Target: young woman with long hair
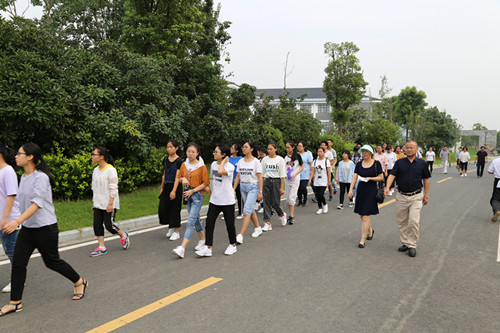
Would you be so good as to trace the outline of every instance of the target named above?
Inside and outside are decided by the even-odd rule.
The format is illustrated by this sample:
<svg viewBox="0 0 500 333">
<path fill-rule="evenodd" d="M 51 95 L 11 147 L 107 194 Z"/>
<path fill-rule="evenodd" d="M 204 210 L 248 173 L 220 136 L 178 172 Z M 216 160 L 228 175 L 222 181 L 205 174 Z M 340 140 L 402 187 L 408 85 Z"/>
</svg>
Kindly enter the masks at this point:
<svg viewBox="0 0 500 333">
<path fill-rule="evenodd" d="M 298 152 L 294 142 L 290 140 L 287 141 L 285 146 L 286 150 L 286 155 L 284 159 L 286 167 L 285 188 L 285 197 L 287 201 L 289 208 L 289 214 L 287 222 L 289 224 L 294 224 L 295 221 L 294 212 L 297 196 L 298 189 L 300 184 L 300 174 L 304 168 L 304 165 L 301 156 Z"/>
<path fill-rule="evenodd" d="M 467 177 L 467 171 L 468 163 L 471 158 L 467 148 L 465 145 L 459 155 L 460 165 L 461 177 Z"/>
<path fill-rule="evenodd" d="M 107 249 L 104 242 L 104 231 L 103 222 L 106 229 L 113 235 L 119 235 L 121 245 L 124 250 L 128 249 L 130 242 L 129 236 L 127 232 L 123 232 L 115 223 L 115 219 L 116 213 L 120 206 L 118 190 L 118 177 L 116 169 L 114 167 L 114 159 L 105 147 L 97 147 L 92 153 L 92 162 L 99 165 L 93 170 L 92 179 L 93 203 L 93 225 L 94 233 L 98 241 L 98 247 L 88 255 L 94 257 L 107 254 Z"/>
<path fill-rule="evenodd" d="M 255 238 L 262 234 L 262 229 L 259 224 L 257 216 L 254 207 L 257 200 L 262 200 L 263 196 L 262 194 L 263 190 L 262 165 L 256 157 L 257 153 L 256 148 L 251 141 L 246 141 L 242 147 L 244 158 L 239 161 L 237 165 L 238 171 L 233 187 L 236 190 L 237 183 L 240 186 L 243 205 L 243 219 L 240 231 L 236 238 L 237 242 L 242 245 L 244 236 L 251 219 L 255 227 L 252 237 Z"/>
<path fill-rule="evenodd" d="M 268 152 L 268 156 L 262 159 L 262 169 L 264 180 L 263 188 L 264 210 L 264 218 L 265 224 L 262 230 L 265 231 L 269 231 L 273 229 L 270 221 L 271 215 L 271 209 L 274 209 L 280 218 L 281 225 L 285 226 L 287 222 L 286 214 L 281 207 L 280 202 L 280 197 L 285 193 L 284 188 L 284 179 L 286 176 L 286 168 L 284 160 L 281 156 L 277 155 L 277 146 L 276 142 L 270 142 L 267 147 Z"/>
<path fill-rule="evenodd" d="M 38 249 L 46 266 L 64 276 L 74 284 L 73 300 L 80 300 L 84 297 L 88 283 L 67 263 L 59 257 L 58 244 L 59 231 L 52 199 L 52 188 L 55 184 L 49 169 L 42 156 L 40 147 L 33 143 L 26 143 L 18 151 L 16 157 L 16 164 L 23 168 L 25 172 L 21 177 L 18 193 L 19 205 L 21 216 L 7 223 L 3 227 L 2 232 L 10 234 L 16 231 L 20 224 L 22 226 L 17 239 L 14 254 L 11 275 L 12 290 L 9 303 L 0 309 L 0 317 L 12 313 L 22 311 L 22 298 L 27 272 L 27 265 L 34 250 Z"/>
<path fill-rule="evenodd" d="M 18 166 L 15 165 L 15 150 L 3 144 L 0 144 L 0 228 L 0 239 L 5 253 L 12 264 L 17 235 L 17 230 L 9 234 L 1 231 L 8 222 L 16 219 L 20 216 L 19 205 L 17 196 L 18 190 L 18 179 L 14 168 Z M 1 290 L 5 293 L 10 293 L 11 289 L 11 285 L 10 283 Z"/>
<path fill-rule="evenodd" d="M 160 201 L 158 211 L 159 219 L 159 223 L 163 225 L 169 225 L 169 228 L 166 237 L 173 241 L 179 239 L 180 237 L 179 229 L 181 225 L 182 193 L 182 186 L 179 186 L 179 175 L 182 164 L 182 160 L 178 154 L 179 144 L 176 140 L 172 139 L 167 142 L 167 151 L 168 155 L 163 160 L 163 170 L 162 183 L 159 196 Z"/>
<path fill-rule="evenodd" d="M 235 173 L 233 176 L 233 185 L 238 171 L 237 167 L 237 163 L 242 159 L 241 152 L 241 146 L 237 144 L 233 144 L 230 148 L 231 155 L 229 159 L 229 161 L 236 169 L 235 168 Z M 238 207 L 238 212 L 237 219 L 241 219 L 243 218 L 242 209 L 242 200 L 240 188 L 239 183 L 236 189 L 236 195 Z"/>
<path fill-rule="evenodd" d="M 206 239 L 205 243 L 200 249 L 196 251 L 196 254 L 202 257 L 207 257 L 212 256 L 213 235 L 216 221 L 219 214 L 223 213 L 229 240 L 229 244 L 224 253 L 227 255 L 231 255 L 237 252 L 236 243 L 235 218 L 234 214 L 235 202 L 234 193 L 232 184 L 233 180 L 233 173 L 235 168 L 232 164 L 228 162 L 230 154 L 230 149 L 227 145 L 221 144 L 214 149 L 213 155 L 215 160 L 211 166 L 211 182 L 210 201 L 206 221 Z"/>
<path fill-rule="evenodd" d="M 298 192 L 298 198 L 299 202 L 297 206 L 301 206 L 305 207 L 307 204 L 307 198 L 308 192 L 307 187 L 310 179 L 311 171 L 314 159 L 311 152 L 307 151 L 306 152 L 307 146 L 304 141 L 300 141 L 297 145 L 297 149 L 302 159 L 303 163 L 303 169 L 300 173 L 300 182 Z"/>
<path fill-rule="evenodd" d="M 342 159 L 339 163 L 336 174 L 337 181 L 340 186 L 339 204 L 336 209 L 344 209 L 343 203 L 345 194 L 349 191 L 349 187 L 354 173 L 355 163 L 350 160 L 350 151 L 345 149 L 342 153 Z M 352 199 L 349 199 L 349 207 L 352 207 L 353 205 Z"/>
<path fill-rule="evenodd" d="M 328 206 L 324 194 L 326 189 L 331 183 L 331 164 L 329 159 L 325 156 L 326 152 L 326 148 L 320 146 L 317 151 L 317 159 L 313 162 L 313 166 L 310 177 L 309 184 L 314 180 L 314 189 L 317 201 L 318 206 L 318 210 L 315 214 L 326 214 L 328 211 Z"/>
<path fill-rule="evenodd" d="M 192 236 L 195 228 L 200 240 L 194 250 L 200 250 L 205 243 L 205 236 L 201 222 L 200 216 L 200 212 L 203 202 L 205 190 L 210 183 L 207 169 L 200 155 L 200 147 L 195 143 L 189 143 L 186 148 L 187 159 L 182 165 L 178 176 L 179 180 L 185 187 L 183 197 L 187 200 L 186 207 L 189 214 L 186 226 L 186 231 L 181 245 L 176 247 L 172 252 L 181 258 L 184 258 L 185 250 Z"/>
</svg>

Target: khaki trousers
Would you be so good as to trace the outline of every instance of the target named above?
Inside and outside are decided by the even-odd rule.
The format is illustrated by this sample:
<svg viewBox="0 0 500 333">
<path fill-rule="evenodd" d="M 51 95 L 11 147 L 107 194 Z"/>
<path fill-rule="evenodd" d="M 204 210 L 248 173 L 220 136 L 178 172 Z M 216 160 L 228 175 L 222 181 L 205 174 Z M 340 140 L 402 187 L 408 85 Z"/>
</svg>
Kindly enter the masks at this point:
<svg viewBox="0 0 500 333">
<path fill-rule="evenodd" d="M 419 237 L 419 230 L 420 212 L 423 205 L 422 201 L 424 193 L 423 192 L 412 196 L 407 196 L 397 193 L 396 198 L 396 212 L 398 225 L 400 232 L 400 237 L 401 243 L 411 248 L 416 248 Z"/>
</svg>

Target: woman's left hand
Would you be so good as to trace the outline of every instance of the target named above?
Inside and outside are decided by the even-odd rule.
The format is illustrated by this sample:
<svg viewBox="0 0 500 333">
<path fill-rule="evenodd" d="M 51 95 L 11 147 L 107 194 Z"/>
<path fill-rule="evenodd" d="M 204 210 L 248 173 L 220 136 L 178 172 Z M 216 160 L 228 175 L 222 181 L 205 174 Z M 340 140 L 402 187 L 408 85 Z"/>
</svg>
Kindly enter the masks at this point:
<svg viewBox="0 0 500 333">
<path fill-rule="evenodd" d="M 280 193 L 279 191 L 280 195 L 284 195 L 285 192 L 284 189 L 280 188 Z"/>
<path fill-rule="evenodd" d="M 14 232 L 18 227 L 19 225 L 17 221 L 18 220 L 14 220 L 7 223 L 3 226 L 2 231 L 3 233 L 10 234 Z"/>
<path fill-rule="evenodd" d="M 257 197 L 257 201 L 261 201 L 263 198 L 263 197 L 262 193 L 258 193 Z"/>
<path fill-rule="evenodd" d="M 190 196 L 195 192 L 192 190 L 188 190 L 183 192 L 183 196 L 188 199 L 190 198 Z"/>
</svg>

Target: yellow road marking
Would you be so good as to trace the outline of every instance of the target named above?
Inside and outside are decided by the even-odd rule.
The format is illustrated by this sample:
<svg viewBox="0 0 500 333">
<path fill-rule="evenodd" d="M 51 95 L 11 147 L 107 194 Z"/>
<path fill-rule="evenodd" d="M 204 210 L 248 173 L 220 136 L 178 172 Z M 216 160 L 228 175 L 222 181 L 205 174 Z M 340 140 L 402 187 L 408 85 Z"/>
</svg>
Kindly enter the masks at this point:
<svg viewBox="0 0 500 333">
<path fill-rule="evenodd" d="M 450 177 L 446 178 L 436 182 L 437 183 L 441 183 L 448 180 L 453 178 L 454 177 Z"/>
<path fill-rule="evenodd" d="M 378 208 L 381 208 L 395 202 L 397 200 L 393 199 L 389 201 L 382 204 L 380 204 L 379 203 Z"/>
<path fill-rule="evenodd" d="M 96 328 L 86 332 L 87 333 L 104 333 L 111 332 L 136 320 L 141 318 L 166 306 L 184 298 L 224 279 L 221 278 L 210 277 L 210 278 L 195 284 L 157 301 L 107 323 Z"/>
</svg>

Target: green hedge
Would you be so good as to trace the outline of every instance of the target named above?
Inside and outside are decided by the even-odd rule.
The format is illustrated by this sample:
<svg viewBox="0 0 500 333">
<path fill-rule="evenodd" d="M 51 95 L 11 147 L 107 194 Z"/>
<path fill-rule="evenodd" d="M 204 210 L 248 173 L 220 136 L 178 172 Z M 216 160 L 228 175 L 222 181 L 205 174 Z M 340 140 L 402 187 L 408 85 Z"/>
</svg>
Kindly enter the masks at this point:
<svg viewBox="0 0 500 333">
<path fill-rule="evenodd" d="M 67 199 L 72 200 L 89 198 L 92 196 L 91 183 L 93 169 L 97 166 L 91 162 L 91 152 L 84 152 L 70 156 L 65 156 L 63 148 L 56 144 L 55 147 L 49 154 L 45 154 L 44 158 L 49 166 L 56 183 L 56 185 L 53 189 L 54 198 L 59 199 Z M 120 159 L 116 159 L 115 164 L 119 179 L 119 189 L 120 193 L 130 192 L 142 186 L 161 183 L 162 174 L 162 160 L 167 153 L 165 148 L 153 150 L 147 157 L 142 159 L 134 158 L 128 160 Z"/>
</svg>

